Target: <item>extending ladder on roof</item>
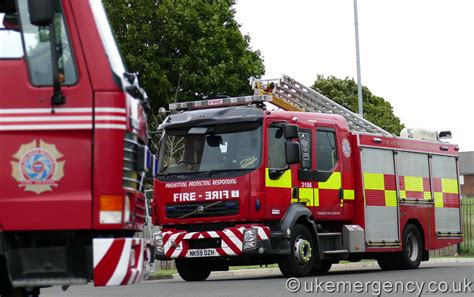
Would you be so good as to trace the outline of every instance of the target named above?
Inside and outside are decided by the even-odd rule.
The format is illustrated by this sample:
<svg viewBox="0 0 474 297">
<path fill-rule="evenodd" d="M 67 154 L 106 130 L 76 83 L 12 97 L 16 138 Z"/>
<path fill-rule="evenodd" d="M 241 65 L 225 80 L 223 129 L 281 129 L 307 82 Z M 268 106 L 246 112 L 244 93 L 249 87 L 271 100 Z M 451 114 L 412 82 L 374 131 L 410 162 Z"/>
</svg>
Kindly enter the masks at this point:
<svg viewBox="0 0 474 297">
<path fill-rule="evenodd" d="M 316 91 L 310 88 L 305 86 L 292 78 L 288 76 L 284 75 L 280 80 L 259 80 L 251 79 L 250 82 L 256 94 L 268 94 L 273 96 L 272 104 L 286 111 L 297 111 L 316 112 L 330 114 L 337 114 L 343 116 L 346 120 L 350 129 L 356 132 L 382 134 L 386 136 L 391 136 L 391 134 L 383 129 L 365 119 Z"/>
</svg>

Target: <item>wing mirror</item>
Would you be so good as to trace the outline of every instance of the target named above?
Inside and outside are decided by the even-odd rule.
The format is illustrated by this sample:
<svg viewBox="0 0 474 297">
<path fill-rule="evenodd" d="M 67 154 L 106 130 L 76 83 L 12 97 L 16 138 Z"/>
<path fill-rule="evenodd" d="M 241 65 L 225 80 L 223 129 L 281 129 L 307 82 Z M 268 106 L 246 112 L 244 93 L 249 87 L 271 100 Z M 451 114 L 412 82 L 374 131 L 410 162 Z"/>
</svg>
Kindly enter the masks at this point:
<svg viewBox="0 0 474 297">
<path fill-rule="evenodd" d="M 294 125 L 287 124 L 284 128 L 284 134 L 286 139 L 294 139 L 299 137 L 299 133 L 298 135 L 299 130 L 298 126 Z"/>
<path fill-rule="evenodd" d="M 31 24 L 38 26 L 49 26 L 53 22 L 54 16 L 54 0 L 28 0 L 28 8 L 30 19 Z"/>
</svg>

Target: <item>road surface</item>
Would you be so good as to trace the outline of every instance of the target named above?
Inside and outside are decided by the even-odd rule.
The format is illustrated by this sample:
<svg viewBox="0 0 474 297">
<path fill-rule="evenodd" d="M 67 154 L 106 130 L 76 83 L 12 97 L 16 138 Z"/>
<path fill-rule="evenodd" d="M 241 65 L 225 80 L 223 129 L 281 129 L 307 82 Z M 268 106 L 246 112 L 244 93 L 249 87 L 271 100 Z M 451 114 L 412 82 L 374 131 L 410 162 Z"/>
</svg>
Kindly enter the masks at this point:
<svg viewBox="0 0 474 297">
<path fill-rule="evenodd" d="M 178 278 L 152 281 L 146 281 L 134 286 L 120 287 L 96 288 L 90 286 L 74 286 L 63 292 L 60 287 L 49 288 L 42 291 L 41 297 L 63 297 L 96 296 L 100 297 L 141 296 L 147 297 L 164 296 L 168 297 L 177 296 L 191 296 L 195 297 L 204 296 L 233 296 L 237 297 L 250 296 L 263 296 L 267 297 L 288 296 L 399 296 L 432 296 L 449 294 L 455 296 L 474 296 L 474 260 L 459 263 L 431 262 L 423 263 L 418 270 L 392 271 L 381 271 L 376 264 L 370 263 L 366 264 L 362 263 L 336 266 L 326 276 L 310 277 L 289 280 L 281 276 L 276 269 L 266 269 L 250 271 L 242 271 L 230 273 L 217 273 L 204 282 L 185 282 Z M 289 291 L 299 291 L 294 293 Z"/>
</svg>

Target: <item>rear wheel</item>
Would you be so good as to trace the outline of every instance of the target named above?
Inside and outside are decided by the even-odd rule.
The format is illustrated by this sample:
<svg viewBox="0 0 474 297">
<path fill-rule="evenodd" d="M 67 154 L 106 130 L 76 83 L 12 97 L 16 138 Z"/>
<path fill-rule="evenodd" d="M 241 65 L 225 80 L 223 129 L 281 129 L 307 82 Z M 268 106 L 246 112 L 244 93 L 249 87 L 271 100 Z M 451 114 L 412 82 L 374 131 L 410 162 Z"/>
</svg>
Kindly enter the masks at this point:
<svg viewBox="0 0 474 297">
<path fill-rule="evenodd" d="M 393 270 L 397 268 L 394 262 L 394 255 L 384 255 L 378 258 L 377 259 L 378 264 L 382 270 Z"/>
<path fill-rule="evenodd" d="M 312 269 L 312 274 L 315 275 L 324 275 L 328 273 L 332 266 L 332 262 L 326 261 L 322 261 L 321 263 L 321 267 L 318 269 Z"/>
<path fill-rule="evenodd" d="M 298 223 L 294 227 L 291 233 L 291 250 L 290 255 L 283 257 L 279 262 L 279 266 L 280 270 L 285 277 L 301 277 L 310 275 L 314 262 L 314 258 L 315 252 L 313 239 L 307 227 Z"/>
<path fill-rule="evenodd" d="M 209 276 L 211 272 L 210 266 L 203 261 L 195 259 L 176 259 L 175 261 L 177 270 L 182 279 L 186 281 L 202 281 L 206 280 Z"/>
<path fill-rule="evenodd" d="M 403 245 L 402 252 L 384 255 L 377 259 L 377 261 L 382 270 L 407 269 L 414 269 L 418 268 L 421 262 L 423 255 L 423 243 L 420 231 L 416 226 L 412 224 L 408 224 L 405 228 L 403 234 L 402 243 Z"/>
<path fill-rule="evenodd" d="M 419 267 L 422 258 L 423 252 L 423 243 L 420 231 L 415 225 L 409 224 L 405 228 L 403 235 L 403 251 L 397 256 L 396 260 L 400 269 L 415 269 Z"/>
</svg>

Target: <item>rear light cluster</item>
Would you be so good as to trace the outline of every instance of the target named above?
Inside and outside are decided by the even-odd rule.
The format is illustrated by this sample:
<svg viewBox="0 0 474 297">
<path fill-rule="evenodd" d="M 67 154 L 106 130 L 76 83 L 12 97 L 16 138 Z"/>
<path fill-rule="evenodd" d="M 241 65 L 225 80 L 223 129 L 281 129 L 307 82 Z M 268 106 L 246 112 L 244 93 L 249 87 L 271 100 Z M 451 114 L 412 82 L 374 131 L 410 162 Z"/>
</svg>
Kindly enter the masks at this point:
<svg viewBox="0 0 474 297">
<path fill-rule="evenodd" d="M 122 195 L 102 195 L 99 199 L 99 220 L 101 224 L 121 224 L 130 220 L 130 198 L 127 196 L 123 197 Z"/>
</svg>

